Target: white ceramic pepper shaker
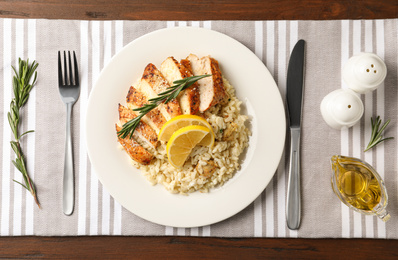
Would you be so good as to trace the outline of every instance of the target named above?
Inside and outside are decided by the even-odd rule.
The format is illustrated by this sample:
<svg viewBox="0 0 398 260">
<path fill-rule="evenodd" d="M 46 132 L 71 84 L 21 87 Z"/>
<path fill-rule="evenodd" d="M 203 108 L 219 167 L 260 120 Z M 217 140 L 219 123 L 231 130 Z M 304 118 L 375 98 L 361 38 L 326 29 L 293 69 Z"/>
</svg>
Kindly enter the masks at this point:
<svg viewBox="0 0 398 260">
<path fill-rule="evenodd" d="M 375 90 L 385 79 L 387 72 L 386 66 L 383 60 L 374 53 L 365 53 L 363 52 L 351 57 L 343 67 L 342 72 L 342 77 L 349 89 L 340 89 L 333 91 L 324 97 L 320 106 L 322 116 L 326 123 L 333 128 L 338 129 L 348 128 L 354 126 L 362 117 L 364 110 L 363 104 L 358 94 L 364 94 Z"/>
<path fill-rule="evenodd" d="M 338 89 L 328 94 L 322 101 L 321 104 L 321 113 L 326 123 L 331 127 L 339 130 L 348 128 L 353 126 L 360 120 L 362 116 L 364 111 L 364 107 L 362 102 L 356 93 L 349 89 Z"/>
<path fill-rule="evenodd" d="M 374 90 L 383 82 L 385 78 L 387 73 L 387 69 L 385 63 L 380 57 L 373 53 L 365 53 L 363 52 L 353 56 L 347 61 L 342 70 L 342 78 L 349 88 L 353 90 L 358 93 L 362 94 L 367 93 Z"/>
</svg>

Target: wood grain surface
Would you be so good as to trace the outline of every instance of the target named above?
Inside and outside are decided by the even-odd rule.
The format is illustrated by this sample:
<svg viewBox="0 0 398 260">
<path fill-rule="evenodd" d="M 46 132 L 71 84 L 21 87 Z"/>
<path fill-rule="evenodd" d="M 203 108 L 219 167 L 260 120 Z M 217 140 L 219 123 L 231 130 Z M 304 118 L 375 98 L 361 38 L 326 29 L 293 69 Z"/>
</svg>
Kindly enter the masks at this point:
<svg viewBox="0 0 398 260">
<path fill-rule="evenodd" d="M 397 242 L 393 240 L 355 239 L 267 239 L 260 238 L 240 239 L 216 238 L 177 237 L 20 237 L 16 238 L 0 238 L 0 259 L 19 259 L 30 258 L 53 259 L 374 259 L 378 257 L 382 259 L 398 259 Z"/>
<path fill-rule="evenodd" d="M 0 237 L 0 259 L 23 259 L 27 258 L 56 259 L 200 259 L 208 258 L 213 259 L 335 259 L 372 259 L 378 257 L 385 259 L 398 259 L 398 240 L 352 239 L 278 239 L 252 238 L 230 239 L 226 238 L 168 237 Z M 132 20 L 315 20 L 338 19 L 378 19 L 398 17 L 398 0 L 247 0 L 197 0 L 193 1 L 173 0 L 33 0 L 0 0 L 0 17 L 7 18 L 85 19 L 90 20 L 111 20 L 115 19 Z"/>
<path fill-rule="evenodd" d="M 144 20 L 296 20 L 309 19 L 313 20 L 334 19 L 365 19 L 394 18 L 398 16 L 398 0 L 247 0 L 196 0 L 192 1 L 180 0 L 65 0 L 0 0 L 0 17 L 29 18 L 70 19 L 96 19 L 103 20 L 107 19 Z"/>
</svg>

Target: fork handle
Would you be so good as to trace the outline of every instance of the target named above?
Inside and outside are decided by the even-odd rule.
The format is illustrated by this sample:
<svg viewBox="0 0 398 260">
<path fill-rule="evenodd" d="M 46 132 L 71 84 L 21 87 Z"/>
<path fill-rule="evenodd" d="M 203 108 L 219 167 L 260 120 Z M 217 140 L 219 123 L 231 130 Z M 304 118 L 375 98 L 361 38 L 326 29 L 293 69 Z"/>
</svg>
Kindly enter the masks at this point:
<svg viewBox="0 0 398 260">
<path fill-rule="evenodd" d="M 67 103 L 66 106 L 67 119 L 66 124 L 66 132 L 65 155 L 64 167 L 63 186 L 63 211 L 65 215 L 70 215 L 73 213 L 74 203 L 74 182 L 73 159 L 72 141 L 71 136 L 71 115 L 73 103 Z"/>
</svg>

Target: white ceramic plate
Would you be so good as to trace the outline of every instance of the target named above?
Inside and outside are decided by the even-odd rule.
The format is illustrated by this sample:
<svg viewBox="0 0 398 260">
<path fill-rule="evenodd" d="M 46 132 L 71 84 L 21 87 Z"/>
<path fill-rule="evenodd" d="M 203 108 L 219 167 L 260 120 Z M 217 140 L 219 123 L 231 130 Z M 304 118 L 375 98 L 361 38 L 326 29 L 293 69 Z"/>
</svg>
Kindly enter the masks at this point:
<svg viewBox="0 0 398 260">
<path fill-rule="evenodd" d="M 230 217 L 242 210 L 257 198 L 265 188 L 275 173 L 284 148 L 286 123 L 283 102 L 275 82 L 264 64 L 247 48 L 237 41 L 223 34 L 207 29 L 183 27 L 155 31 L 137 39 L 127 45 L 113 57 L 109 64 L 103 69 L 90 95 L 87 111 L 86 134 L 88 154 L 99 179 L 108 192 L 125 208 L 138 216 L 155 223 L 176 227 L 194 227 L 212 224 Z M 131 84 L 141 77 L 145 66 L 150 62 L 158 66 L 170 55 L 178 59 L 184 58 L 191 53 L 201 56 L 210 55 L 219 61 L 222 72 L 235 88 L 237 97 L 243 101 L 243 112 L 249 115 L 252 132 L 249 145 L 240 171 L 222 187 L 212 190 L 207 194 L 196 192 L 188 196 L 171 194 L 161 185 L 151 186 L 142 173 L 131 165 L 127 154 L 119 148 L 116 137 L 115 124 L 118 120 L 117 103 L 125 104 L 125 98 Z"/>
</svg>

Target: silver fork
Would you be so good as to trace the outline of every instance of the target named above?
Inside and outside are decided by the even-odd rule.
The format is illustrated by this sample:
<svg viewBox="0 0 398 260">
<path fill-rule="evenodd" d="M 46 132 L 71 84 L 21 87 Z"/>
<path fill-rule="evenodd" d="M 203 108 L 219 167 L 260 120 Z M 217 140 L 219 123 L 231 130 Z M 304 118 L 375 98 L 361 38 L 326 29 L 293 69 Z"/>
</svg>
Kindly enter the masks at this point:
<svg viewBox="0 0 398 260">
<path fill-rule="evenodd" d="M 71 133 L 71 116 L 73 104 L 78 100 L 80 91 L 78 68 L 75 52 L 73 50 L 73 71 L 72 68 L 72 64 L 70 51 L 68 51 L 68 63 L 66 53 L 64 50 L 64 57 L 63 61 L 64 65 L 64 74 L 62 70 L 61 54 L 58 50 L 58 72 L 59 90 L 62 100 L 66 106 L 67 121 L 66 122 L 66 133 L 65 156 L 64 166 L 63 187 L 63 211 L 65 215 L 70 215 L 73 213 L 74 205 L 74 178 L 73 155 Z"/>
</svg>

